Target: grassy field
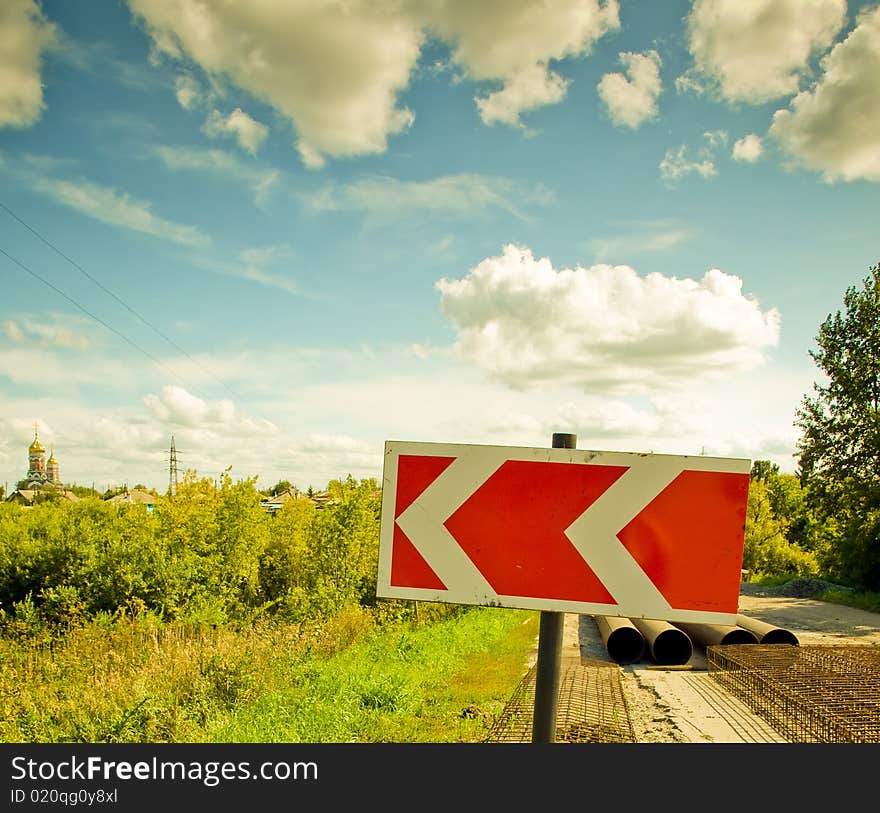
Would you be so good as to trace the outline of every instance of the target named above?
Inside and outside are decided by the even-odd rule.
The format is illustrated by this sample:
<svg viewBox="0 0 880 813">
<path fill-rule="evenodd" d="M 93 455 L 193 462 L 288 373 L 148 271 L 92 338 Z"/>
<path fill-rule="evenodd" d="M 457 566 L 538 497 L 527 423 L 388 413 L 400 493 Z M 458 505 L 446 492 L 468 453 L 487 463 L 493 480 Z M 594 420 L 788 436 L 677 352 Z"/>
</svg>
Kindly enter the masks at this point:
<svg viewBox="0 0 880 813">
<path fill-rule="evenodd" d="M 376 625 L 368 612 L 355 608 L 313 625 L 259 624 L 243 629 L 186 627 L 135 619 L 109 625 L 89 624 L 71 629 L 63 638 L 35 646 L 31 640 L 0 639 L 0 742 L 471 742 L 483 739 L 526 670 L 528 656 L 537 639 L 538 613 L 506 609 L 472 608 L 433 623 Z"/>
</svg>

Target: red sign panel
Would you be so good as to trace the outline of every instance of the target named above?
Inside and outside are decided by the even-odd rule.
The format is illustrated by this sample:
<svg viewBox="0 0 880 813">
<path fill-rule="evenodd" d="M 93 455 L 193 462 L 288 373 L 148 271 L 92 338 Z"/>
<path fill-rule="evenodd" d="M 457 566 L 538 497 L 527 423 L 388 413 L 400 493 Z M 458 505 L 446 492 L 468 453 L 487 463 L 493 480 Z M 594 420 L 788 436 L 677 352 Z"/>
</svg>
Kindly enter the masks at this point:
<svg viewBox="0 0 880 813">
<path fill-rule="evenodd" d="M 711 623 L 735 623 L 738 604 L 750 460 L 736 459 L 537 448 L 461 445 L 388 441 L 385 452 L 378 594 L 383 597 Z"/>
</svg>

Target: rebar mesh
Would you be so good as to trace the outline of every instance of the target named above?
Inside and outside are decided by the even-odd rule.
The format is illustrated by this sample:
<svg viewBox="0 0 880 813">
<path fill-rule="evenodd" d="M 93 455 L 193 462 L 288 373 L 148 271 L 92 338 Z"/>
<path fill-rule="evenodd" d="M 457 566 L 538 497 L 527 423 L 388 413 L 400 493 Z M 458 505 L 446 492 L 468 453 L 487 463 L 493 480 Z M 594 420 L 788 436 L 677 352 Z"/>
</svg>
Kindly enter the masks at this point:
<svg viewBox="0 0 880 813">
<path fill-rule="evenodd" d="M 560 665 L 560 677 L 555 742 L 584 743 L 635 742 L 635 736 L 622 687 L 619 665 L 579 658 L 563 658 Z M 533 666 L 522 679 L 486 738 L 486 742 L 531 742 L 537 666 Z"/>
<path fill-rule="evenodd" d="M 880 743 L 880 647 L 867 645 L 841 646 L 826 645 L 796 646 L 785 644 L 763 645 L 738 645 L 711 646 L 706 649 L 707 664 L 711 676 L 793 742 Z"/>
</svg>

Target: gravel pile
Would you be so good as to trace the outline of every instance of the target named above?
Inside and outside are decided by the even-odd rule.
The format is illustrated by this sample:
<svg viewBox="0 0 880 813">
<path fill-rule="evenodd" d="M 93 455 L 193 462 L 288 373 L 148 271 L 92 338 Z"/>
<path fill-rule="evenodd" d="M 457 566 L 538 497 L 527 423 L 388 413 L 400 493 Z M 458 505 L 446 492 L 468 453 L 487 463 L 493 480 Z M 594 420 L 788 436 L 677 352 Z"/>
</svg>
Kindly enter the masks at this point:
<svg viewBox="0 0 880 813">
<path fill-rule="evenodd" d="M 770 597 L 774 596 L 785 597 L 812 598 L 830 590 L 845 592 L 852 592 L 852 588 L 819 579 L 809 578 L 797 578 L 777 586 L 771 586 L 748 583 L 741 584 L 740 594 L 761 597 Z"/>
</svg>

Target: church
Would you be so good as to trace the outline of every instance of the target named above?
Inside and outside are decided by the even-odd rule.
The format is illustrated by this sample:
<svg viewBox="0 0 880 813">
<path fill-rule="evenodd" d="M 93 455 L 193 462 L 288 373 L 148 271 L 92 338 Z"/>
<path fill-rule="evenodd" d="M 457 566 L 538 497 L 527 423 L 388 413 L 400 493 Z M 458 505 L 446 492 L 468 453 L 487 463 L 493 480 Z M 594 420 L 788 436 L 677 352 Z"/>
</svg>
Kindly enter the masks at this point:
<svg viewBox="0 0 880 813">
<path fill-rule="evenodd" d="M 16 491 L 9 495 L 7 501 L 14 501 L 27 505 L 32 505 L 40 496 L 51 497 L 56 497 L 73 501 L 78 499 L 72 491 L 64 488 L 60 478 L 60 466 L 52 450 L 48 459 L 46 459 L 46 450 L 38 437 L 38 427 L 35 422 L 34 429 L 34 439 L 28 448 L 28 470 L 24 479 L 18 482 Z"/>
</svg>

